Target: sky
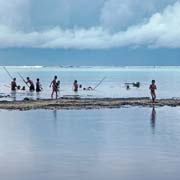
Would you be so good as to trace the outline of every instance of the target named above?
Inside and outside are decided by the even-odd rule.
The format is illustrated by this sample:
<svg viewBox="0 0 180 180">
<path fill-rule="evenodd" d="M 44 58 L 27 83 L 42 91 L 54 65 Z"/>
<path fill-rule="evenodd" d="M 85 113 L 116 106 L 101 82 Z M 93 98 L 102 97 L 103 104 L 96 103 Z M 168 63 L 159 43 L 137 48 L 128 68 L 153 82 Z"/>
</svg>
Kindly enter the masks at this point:
<svg viewBox="0 0 180 180">
<path fill-rule="evenodd" d="M 0 0 L 0 65 L 180 65 L 180 54 L 179 50 L 180 46 L 180 0 L 90 0 L 35 0 Z"/>
</svg>

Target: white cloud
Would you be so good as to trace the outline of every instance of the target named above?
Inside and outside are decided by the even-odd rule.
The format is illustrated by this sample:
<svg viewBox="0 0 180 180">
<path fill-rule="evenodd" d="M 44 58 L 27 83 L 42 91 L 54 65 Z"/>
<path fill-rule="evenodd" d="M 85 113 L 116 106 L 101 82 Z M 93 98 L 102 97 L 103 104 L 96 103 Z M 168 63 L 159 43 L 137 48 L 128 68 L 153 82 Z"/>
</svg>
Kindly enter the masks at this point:
<svg viewBox="0 0 180 180">
<path fill-rule="evenodd" d="M 64 48 L 87 49 L 99 49 L 119 47 L 126 46 L 144 46 L 157 47 L 180 48 L 180 2 L 176 2 L 175 4 L 167 6 L 161 13 L 155 13 L 143 24 L 136 25 L 128 27 L 127 30 L 116 31 L 112 33 L 109 29 L 101 25 L 87 29 L 83 28 L 64 29 L 57 26 L 53 28 L 45 30 L 37 31 L 29 31 L 29 32 L 15 28 L 14 27 L 13 22 L 9 21 L 7 24 L 4 20 L 0 19 L 0 48 L 15 47 L 23 47 L 46 48 Z M 16 21 L 22 25 L 24 20 L 20 18 L 19 11 L 14 21 Z M 20 3 L 20 7 L 22 5 L 27 7 L 26 4 Z M 28 1 L 19 0 L 25 3 Z"/>
<path fill-rule="evenodd" d="M 34 27 L 42 28 L 50 26 L 50 27 L 55 26 L 59 26 L 65 28 L 71 28 L 75 26 L 78 27 L 86 27 L 86 28 L 97 25 L 99 22 L 99 17 L 100 11 L 103 6 L 105 0 L 30 0 L 31 4 L 31 10 L 30 12 L 31 22 Z"/>
<path fill-rule="evenodd" d="M 30 0 L 0 0 L 0 25 L 4 25 L 14 29 L 24 28 L 29 22 L 29 16 L 28 14 L 30 6 L 29 1 Z"/>
<path fill-rule="evenodd" d="M 106 0 L 104 5 L 101 11 L 100 20 L 102 26 L 107 28 L 111 30 L 111 31 L 115 31 L 124 30 L 130 26 L 140 23 L 144 22 L 152 16 L 152 14 L 156 13 L 157 12 L 161 12 L 167 5 L 175 3 L 178 0 L 148 0 L 150 1 L 142 0 Z"/>
</svg>

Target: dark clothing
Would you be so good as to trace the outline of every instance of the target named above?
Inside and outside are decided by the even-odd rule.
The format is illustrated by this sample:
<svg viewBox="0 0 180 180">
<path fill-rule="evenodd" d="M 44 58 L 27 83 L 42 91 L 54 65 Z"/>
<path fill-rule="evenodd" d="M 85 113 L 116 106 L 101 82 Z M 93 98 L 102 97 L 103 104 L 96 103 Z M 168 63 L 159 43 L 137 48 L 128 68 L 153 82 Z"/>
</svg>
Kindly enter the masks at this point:
<svg viewBox="0 0 180 180">
<path fill-rule="evenodd" d="M 30 79 L 26 82 L 30 84 L 29 90 L 32 91 L 36 90 L 35 89 L 32 79 L 31 81 Z"/>
<path fill-rule="evenodd" d="M 77 92 L 78 90 L 78 84 L 76 83 L 74 83 L 74 91 Z"/>
<path fill-rule="evenodd" d="M 17 86 L 15 81 L 12 81 L 11 84 L 11 90 L 14 91 L 15 91 Z"/>
<path fill-rule="evenodd" d="M 31 84 L 29 88 L 30 91 L 34 91 L 35 89 L 34 84 Z"/>
<path fill-rule="evenodd" d="M 40 92 L 41 90 L 40 83 L 38 82 L 36 82 L 36 92 Z"/>
</svg>

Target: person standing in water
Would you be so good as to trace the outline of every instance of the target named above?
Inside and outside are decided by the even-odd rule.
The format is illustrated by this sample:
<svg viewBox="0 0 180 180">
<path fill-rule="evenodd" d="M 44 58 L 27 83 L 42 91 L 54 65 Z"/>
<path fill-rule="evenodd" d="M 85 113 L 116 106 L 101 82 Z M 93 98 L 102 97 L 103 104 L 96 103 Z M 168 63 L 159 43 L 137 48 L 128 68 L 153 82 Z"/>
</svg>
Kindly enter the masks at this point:
<svg viewBox="0 0 180 180">
<path fill-rule="evenodd" d="M 36 92 L 40 92 L 42 88 L 41 87 L 40 81 L 38 77 L 37 79 L 36 84 Z"/>
<path fill-rule="evenodd" d="M 20 89 L 23 91 L 27 90 L 26 89 L 26 87 L 24 86 Z"/>
<path fill-rule="evenodd" d="M 53 99 L 54 92 L 56 96 L 56 100 L 58 96 L 57 91 L 58 93 L 57 82 L 57 76 L 54 76 L 54 78 L 51 83 L 49 87 L 51 88 L 52 87 L 51 99 L 52 97 Z"/>
<path fill-rule="evenodd" d="M 16 91 L 17 86 L 16 82 L 16 78 L 13 78 L 12 82 L 11 83 L 11 89 L 12 91 Z"/>
<path fill-rule="evenodd" d="M 27 78 L 27 82 L 25 83 L 30 85 L 29 89 L 31 92 L 35 90 L 34 84 L 32 80 L 28 77 Z"/>
<path fill-rule="evenodd" d="M 74 88 L 74 92 L 78 92 L 78 81 L 76 79 L 73 84 Z"/>
<path fill-rule="evenodd" d="M 157 89 L 155 82 L 155 80 L 152 80 L 152 82 L 149 87 L 152 99 L 153 103 L 155 102 L 156 98 L 156 94 L 155 90 Z"/>
<path fill-rule="evenodd" d="M 56 84 L 57 88 L 57 92 L 61 91 L 60 90 L 60 80 L 58 80 Z"/>
</svg>

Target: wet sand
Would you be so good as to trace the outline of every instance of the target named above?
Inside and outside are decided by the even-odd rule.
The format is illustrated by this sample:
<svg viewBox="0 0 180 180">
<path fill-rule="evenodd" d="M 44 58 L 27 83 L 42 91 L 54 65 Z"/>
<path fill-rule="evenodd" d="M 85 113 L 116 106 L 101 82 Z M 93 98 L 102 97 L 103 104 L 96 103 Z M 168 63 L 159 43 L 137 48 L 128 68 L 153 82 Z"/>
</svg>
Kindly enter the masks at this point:
<svg viewBox="0 0 180 180">
<path fill-rule="evenodd" d="M 49 99 L 33 100 L 13 101 L 14 102 L 8 101 L 0 101 L 0 109 L 15 110 L 20 110 L 41 109 L 92 109 L 113 108 L 117 108 L 125 106 L 141 106 L 146 107 L 159 106 L 170 106 L 174 107 L 176 106 L 180 106 L 180 99 L 173 99 L 175 98 L 167 99 L 157 99 L 156 103 L 152 103 L 151 99 L 149 97 L 133 98 L 80 98 L 76 97 L 78 98 L 69 98 Z"/>
</svg>

